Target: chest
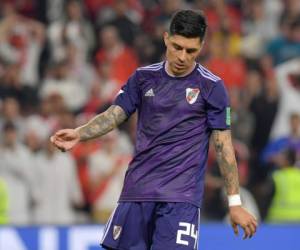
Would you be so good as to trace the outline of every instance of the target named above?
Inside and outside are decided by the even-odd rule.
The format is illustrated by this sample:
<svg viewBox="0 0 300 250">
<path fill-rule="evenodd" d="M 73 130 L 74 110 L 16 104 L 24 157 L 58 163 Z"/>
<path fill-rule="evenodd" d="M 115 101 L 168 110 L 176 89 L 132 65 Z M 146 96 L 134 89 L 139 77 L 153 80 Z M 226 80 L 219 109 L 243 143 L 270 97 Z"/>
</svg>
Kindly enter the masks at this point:
<svg viewBox="0 0 300 250">
<path fill-rule="evenodd" d="M 201 94 L 201 90 L 199 82 L 193 81 L 188 81 L 171 80 L 167 81 L 158 81 L 160 82 L 149 81 L 144 84 L 141 89 L 141 94 L 142 108 L 148 110 L 149 112 L 162 113 L 166 114 L 170 112 L 172 113 L 176 113 L 179 115 L 185 113 L 200 113 L 204 112 L 205 106 L 205 102 Z"/>
</svg>

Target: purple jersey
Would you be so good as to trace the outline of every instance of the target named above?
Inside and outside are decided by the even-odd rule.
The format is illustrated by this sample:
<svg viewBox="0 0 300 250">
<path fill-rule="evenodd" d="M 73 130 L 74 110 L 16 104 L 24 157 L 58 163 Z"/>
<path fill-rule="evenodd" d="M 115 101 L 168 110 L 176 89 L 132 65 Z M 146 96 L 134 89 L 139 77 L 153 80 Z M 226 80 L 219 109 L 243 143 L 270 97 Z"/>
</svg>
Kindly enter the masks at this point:
<svg viewBox="0 0 300 250">
<path fill-rule="evenodd" d="M 209 145 L 209 138 L 213 129 L 228 129 L 230 125 L 230 112 L 228 96 L 222 80 L 200 65 L 196 64 L 194 70 L 188 75 L 181 77 L 171 77 L 165 70 L 165 62 L 139 68 L 130 78 L 117 97 L 114 104 L 120 106 L 126 113 L 128 117 L 137 110 L 138 114 L 138 120 L 135 153 L 126 173 L 122 192 L 119 201 L 150 201 L 173 202 L 187 202 L 201 207 L 204 188 L 204 178 Z"/>
</svg>

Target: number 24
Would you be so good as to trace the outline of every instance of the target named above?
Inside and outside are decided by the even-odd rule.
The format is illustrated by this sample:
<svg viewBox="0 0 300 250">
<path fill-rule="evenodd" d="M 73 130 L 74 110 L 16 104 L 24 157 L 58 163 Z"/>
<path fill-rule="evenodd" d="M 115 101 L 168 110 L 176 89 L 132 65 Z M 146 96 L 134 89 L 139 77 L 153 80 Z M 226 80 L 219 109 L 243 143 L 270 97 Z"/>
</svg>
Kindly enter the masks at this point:
<svg viewBox="0 0 300 250">
<path fill-rule="evenodd" d="M 177 233 L 176 243 L 188 246 L 189 244 L 189 242 L 185 240 L 182 240 L 182 235 L 190 236 L 190 237 L 194 238 L 195 242 L 194 248 L 195 246 L 196 248 L 197 240 L 197 231 L 195 225 L 193 224 L 188 223 L 184 222 L 180 222 L 179 224 L 179 228 L 180 227 L 186 228 L 183 230 L 178 230 Z"/>
</svg>

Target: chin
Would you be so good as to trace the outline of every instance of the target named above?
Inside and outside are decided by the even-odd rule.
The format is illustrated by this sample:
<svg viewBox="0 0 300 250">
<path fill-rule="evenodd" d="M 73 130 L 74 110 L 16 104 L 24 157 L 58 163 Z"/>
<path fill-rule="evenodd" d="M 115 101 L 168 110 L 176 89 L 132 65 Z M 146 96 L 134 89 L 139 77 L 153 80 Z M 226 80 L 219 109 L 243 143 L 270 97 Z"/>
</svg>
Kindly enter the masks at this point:
<svg viewBox="0 0 300 250">
<path fill-rule="evenodd" d="M 179 75 L 184 74 L 188 71 L 184 68 L 182 69 L 175 69 L 175 71 L 173 71 L 177 74 L 181 74 Z"/>
</svg>

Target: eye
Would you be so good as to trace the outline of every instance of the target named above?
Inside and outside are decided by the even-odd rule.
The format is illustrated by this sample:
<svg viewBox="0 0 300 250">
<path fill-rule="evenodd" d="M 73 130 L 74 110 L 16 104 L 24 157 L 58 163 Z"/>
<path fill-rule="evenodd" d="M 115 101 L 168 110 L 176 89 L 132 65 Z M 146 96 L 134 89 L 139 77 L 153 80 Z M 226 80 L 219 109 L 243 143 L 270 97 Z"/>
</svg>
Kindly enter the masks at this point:
<svg viewBox="0 0 300 250">
<path fill-rule="evenodd" d="M 195 53 L 197 50 L 195 49 L 188 49 L 185 51 L 189 54 Z"/>
<path fill-rule="evenodd" d="M 180 46 L 176 44 L 173 44 L 173 47 L 177 50 L 181 50 L 184 49 Z"/>
</svg>

